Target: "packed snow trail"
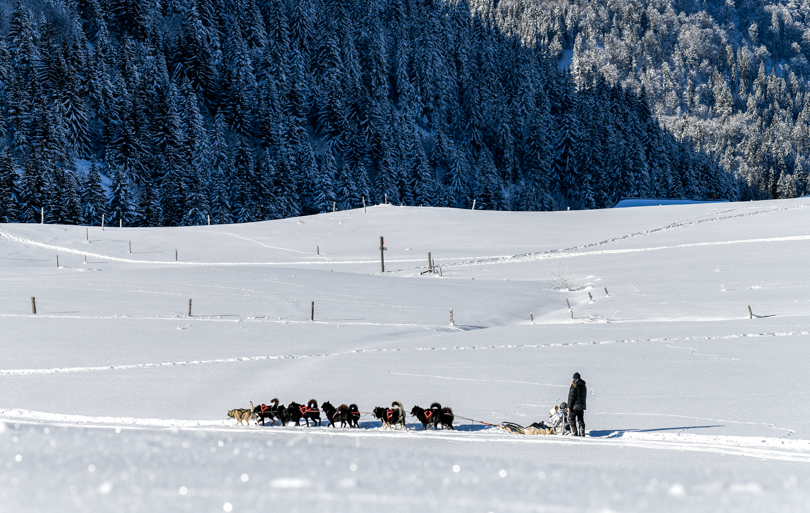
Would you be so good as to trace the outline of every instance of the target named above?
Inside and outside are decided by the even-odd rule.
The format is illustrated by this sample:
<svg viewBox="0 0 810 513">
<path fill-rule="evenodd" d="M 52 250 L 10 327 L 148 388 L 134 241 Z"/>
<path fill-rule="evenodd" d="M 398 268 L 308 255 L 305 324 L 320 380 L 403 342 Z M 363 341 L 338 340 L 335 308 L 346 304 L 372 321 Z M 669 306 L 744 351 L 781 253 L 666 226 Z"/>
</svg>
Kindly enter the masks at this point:
<svg viewBox="0 0 810 513">
<path fill-rule="evenodd" d="M 204 431 L 240 434 L 257 432 L 269 437 L 298 433 L 308 436 L 363 438 L 377 438 L 400 440 L 404 438 L 450 442 L 483 443 L 589 445 L 612 447 L 621 446 L 655 450 L 699 452 L 810 464 L 810 440 L 776 438 L 657 433 L 624 431 L 613 431 L 601 436 L 581 438 L 555 435 L 520 435 L 508 434 L 492 427 L 474 431 L 461 431 L 463 424 L 458 422 L 456 431 L 423 431 L 413 423 L 408 430 L 384 430 L 379 427 L 372 427 L 365 423 L 361 429 L 349 429 L 297 426 L 233 426 L 233 420 L 191 420 L 114 417 L 93 417 L 77 415 L 56 414 L 23 410 L 0 410 L 0 420 L 12 423 L 27 423 L 40 426 L 81 427 L 133 429 L 166 429 L 190 431 Z"/>
</svg>

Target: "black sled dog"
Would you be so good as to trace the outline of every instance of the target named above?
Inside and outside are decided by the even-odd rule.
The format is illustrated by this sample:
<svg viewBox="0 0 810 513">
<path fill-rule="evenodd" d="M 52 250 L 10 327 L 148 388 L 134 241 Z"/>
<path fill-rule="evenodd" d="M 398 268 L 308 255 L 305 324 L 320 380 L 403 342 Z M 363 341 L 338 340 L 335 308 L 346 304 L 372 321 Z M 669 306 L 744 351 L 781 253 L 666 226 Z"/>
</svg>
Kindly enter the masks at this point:
<svg viewBox="0 0 810 513">
<path fill-rule="evenodd" d="M 393 429 L 398 425 L 405 429 L 406 429 L 404 408 L 400 402 L 395 401 L 391 404 L 394 408 L 375 407 L 373 411 L 374 417 L 381 421 L 383 429 Z"/>
</svg>

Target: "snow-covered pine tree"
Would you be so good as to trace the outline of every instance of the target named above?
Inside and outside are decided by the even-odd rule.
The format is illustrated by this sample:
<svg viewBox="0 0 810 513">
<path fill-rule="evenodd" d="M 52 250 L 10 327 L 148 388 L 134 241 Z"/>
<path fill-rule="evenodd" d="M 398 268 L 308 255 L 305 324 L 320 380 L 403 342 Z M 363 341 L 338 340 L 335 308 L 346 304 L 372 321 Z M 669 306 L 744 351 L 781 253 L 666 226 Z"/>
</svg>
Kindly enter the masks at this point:
<svg viewBox="0 0 810 513">
<path fill-rule="evenodd" d="M 97 164 L 93 161 L 84 178 L 82 186 L 82 194 L 83 216 L 84 222 L 89 225 L 100 225 L 102 214 L 106 212 L 107 201 L 103 187 Z"/>
<path fill-rule="evenodd" d="M 17 177 L 10 149 L 6 146 L 0 155 L 0 222 L 7 223 L 16 221 L 18 216 L 17 207 Z"/>
</svg>

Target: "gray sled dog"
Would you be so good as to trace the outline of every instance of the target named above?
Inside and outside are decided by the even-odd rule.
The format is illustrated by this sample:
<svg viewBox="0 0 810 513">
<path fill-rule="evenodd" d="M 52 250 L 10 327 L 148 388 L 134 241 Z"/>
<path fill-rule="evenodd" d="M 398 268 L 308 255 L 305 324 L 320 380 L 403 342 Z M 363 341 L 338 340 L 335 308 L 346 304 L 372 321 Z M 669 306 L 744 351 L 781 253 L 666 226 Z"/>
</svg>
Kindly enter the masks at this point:
<svg viewBox="0 0 810 513">
<path fill-rule="evenodd" d="M 257 423 L 257 416 L 255 412 L 255 408 L 251 400 L 250 405 L 250 409 L 233 409 L 228 412 L 228 417 L 233 418 L 237 420 L 237 424 L 242 424 L 243 420 L 249 427 L 249 421 L 250 419 L 254 420 L 254 423 Z"/>
</svg>

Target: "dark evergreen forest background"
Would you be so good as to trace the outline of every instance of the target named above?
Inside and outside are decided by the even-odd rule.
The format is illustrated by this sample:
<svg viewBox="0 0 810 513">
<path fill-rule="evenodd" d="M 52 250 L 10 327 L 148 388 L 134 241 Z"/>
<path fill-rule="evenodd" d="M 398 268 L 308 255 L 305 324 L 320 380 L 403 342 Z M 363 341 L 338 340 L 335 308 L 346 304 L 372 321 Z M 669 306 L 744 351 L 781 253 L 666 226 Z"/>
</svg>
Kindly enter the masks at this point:
<svg viewBox="0 0 810 513">
<path fill-rule="evenodd" d="M 361 206 L 362 201 L 414 205 L 444 206 L 487 209 L 545 210 L 610 207 L 622 197 L 739 199 L 744 183 L 717 165 L 713 152 L 700 152 L 662 128 L 651 113 L 643 89 L 638 95 L 599 76 L 577 85 L 569 72 L 558 69 L 559 51 L 540 42 L 526 44 L 502 31 L 493 16 L 472 14 L 467 1 L 383 0 L 31 0 L 0 6 L 0 149 L 0 221 L 38 222 L 43 207 L 46 222 L 98 224 L 102 215 L 130 226 L 192 225 L 243 222 L 295 216 Z"/>
</svg>

